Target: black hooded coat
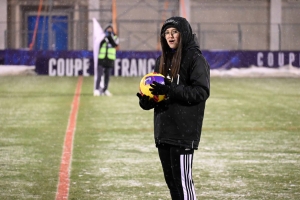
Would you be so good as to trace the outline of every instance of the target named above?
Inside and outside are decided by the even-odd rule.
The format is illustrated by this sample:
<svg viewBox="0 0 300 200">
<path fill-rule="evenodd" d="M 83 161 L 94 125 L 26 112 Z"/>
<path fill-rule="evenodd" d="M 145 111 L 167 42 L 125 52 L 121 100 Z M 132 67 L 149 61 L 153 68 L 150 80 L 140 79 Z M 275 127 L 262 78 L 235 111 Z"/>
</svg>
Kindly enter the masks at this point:
<svg viewBox="0 0 300 200">
<path fill-rule="evenodd" d="M 173 78 L 169 94 L 169 100 L 159 102 L 154 108 L 154 133 L 155 141 L 157 145 L 164 143 L 178 146 L 185 148 L 197 149 L 200 141 L 203 120 L 206 100 L 207 100 L 210 94 L 210 67 L 206 60 L 203 56 L 189 23 L 185 18 L 179 17 L 173 17 L 164 22 L 161 31 L 161 36 L 167 28 L 171 26 L 176 28 L 180 32 L 180 36 L 182 41 L 182 56 L 179 74 Z M 160 58 L 157 58 L 154 71 L 159 73 L 159 66 Z M 166 39 L 162 36 L 161 41 Z"/>
</svg>

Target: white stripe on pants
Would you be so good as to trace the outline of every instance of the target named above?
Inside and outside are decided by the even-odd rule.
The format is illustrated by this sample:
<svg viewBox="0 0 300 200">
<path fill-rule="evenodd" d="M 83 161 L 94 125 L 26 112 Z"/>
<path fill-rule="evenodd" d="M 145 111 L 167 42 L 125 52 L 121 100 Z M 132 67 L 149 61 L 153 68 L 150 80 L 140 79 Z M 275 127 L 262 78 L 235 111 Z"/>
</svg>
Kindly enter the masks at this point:
<svg viewBox="0 0 300 200">
<path fill-rule="evenodd" d="M 191 169 L 192 163 L 192 154 L 183 154 L 185 155 L 180 155 L 180 161 L 181 177 L 183 192 L 184 196 L 184 200 L 196 200 L 196 198 L 194 186 L 192 178 L 192 167 Z"/>
</svg>

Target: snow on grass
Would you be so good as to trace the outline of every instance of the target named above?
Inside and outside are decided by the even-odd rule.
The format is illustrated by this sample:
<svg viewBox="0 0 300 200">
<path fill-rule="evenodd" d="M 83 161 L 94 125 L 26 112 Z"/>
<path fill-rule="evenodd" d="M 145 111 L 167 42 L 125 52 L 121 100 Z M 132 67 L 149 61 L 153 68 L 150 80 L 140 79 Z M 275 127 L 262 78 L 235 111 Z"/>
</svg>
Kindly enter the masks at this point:
<svg viewBox="0 0 300 200">
<path fill-rule="evenodd" d="M 300 77 L 300 68 L 295 67 L 290 65 L 286 65 L 278 68 L 274 68 L 262 67 L 253 66 L 242 68 L 232 68 L 228 70 L 219 70 L 217 69 L 211 70 L 211 76 L 216 77 Z M 35 67 L 36 66 L 7 66 L 3 65 L 1 66 L 0 67 L 0 76 L 17 75 L 36 75 L 34 71 Z"/>
<path fill-rule="evenodd" d="M 36 75 L 35 71 L 34 73 L 35 67 L 36 66 L 31 66 L 15 65 L 17 66 L 11 65 L 7 66 L 3 65 L 0 65 L 0 76 L 4 76 L 19 75 Z"/>
<path fill-rule="evenodd" d="M 247 68 L 232 68 L 228 70 L 219 70 L 217 69 L 211 70 L 211 76 L 214 77 L 300 77 L 300 68 L 295 67 L 287 65 L 288 66 L 284 66 L 277 68 L 271 68 L 263 67 L 251 66 Z"/>
</svg>

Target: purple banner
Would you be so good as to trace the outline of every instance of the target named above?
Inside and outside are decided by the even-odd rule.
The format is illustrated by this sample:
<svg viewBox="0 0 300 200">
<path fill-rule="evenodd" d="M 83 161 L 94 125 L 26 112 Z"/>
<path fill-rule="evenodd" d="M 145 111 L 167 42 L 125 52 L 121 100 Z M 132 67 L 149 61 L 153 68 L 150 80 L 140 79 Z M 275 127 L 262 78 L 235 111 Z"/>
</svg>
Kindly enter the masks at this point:
<svg viewBox="0 0 300 200">
<path fill-rule="evenodd" d="M 211 65 L 211 69 L 221 69 L 242 68 L 246 68 L 252 66 L 264 67 L 273 68 L 278 68 L 282 66 L 289 65 L 300 68 L 300 51 L 203 51 L 203 54 Z"/>
<path fill-rule="evenodd" d="M 80 75 L 89 76 L 94 74 L 93 63 L 93 55 L 92 51 L 37 51 L 15 50 L 4 50 L 0 52 L 0 58 L 1 64 L 8 65 L 25 65 L 36 66 L 36 72 L 41 75 L 58 76 L 76 76 Z M 277 68 L 281 66 L 290 65 L 300 68 L 300 51 L 203 51 L 203 54 L 209 63 L 212 69 L 246 68 L 252 66 L 260 66 L 272 68 Z M 147 51 L 143 52 L 131 51 L 118 51 L 113 72 L 113 76 L 141 76 L 152 71 L 155 64 L 156 58 L 160 55 L 160 51 Z"/>
<path fill-rule="evenodd" d="M 77 54 L 76 55 L 60 53 L 60 54 L 43 55 L 37 56 L 35 64 L 36 68 L 36 72 L 41 75 L 58 76 L 76 76 L 80 75 L 87 76 L 94 75 L 94 70 L 93 63 L 92 52 L 89 52 L 90 54 L 81 55 Z M 152 71 L 154 67 L 156 58 L 160 55 L 159 51 L 144 52 L 122 51 L 117 51 L 117 58 L 115 61 L 115 66 L 112 72 L 114 76 L 122 76 L 126 77 L 135 76 L 142 76 Z"/>
</svg>

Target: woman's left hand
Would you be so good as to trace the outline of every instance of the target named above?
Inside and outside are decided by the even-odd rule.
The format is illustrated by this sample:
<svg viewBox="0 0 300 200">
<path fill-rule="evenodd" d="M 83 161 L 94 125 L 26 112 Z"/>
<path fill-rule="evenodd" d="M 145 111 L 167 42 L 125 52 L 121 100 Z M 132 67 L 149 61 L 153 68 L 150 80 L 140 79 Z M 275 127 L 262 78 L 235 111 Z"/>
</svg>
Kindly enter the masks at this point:
<svg viewBox="0 0 300 200">
<path fill-rule="evenodd" d="M 170 89 L 170 85 L 164 85 L 157 82 L 155 80 L 152 85 L 151 83 L 150 86 L 153 87 L 149 89 L 153 95 L 164 95 L 168 94 Z"/>
</svg>

